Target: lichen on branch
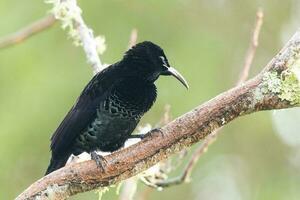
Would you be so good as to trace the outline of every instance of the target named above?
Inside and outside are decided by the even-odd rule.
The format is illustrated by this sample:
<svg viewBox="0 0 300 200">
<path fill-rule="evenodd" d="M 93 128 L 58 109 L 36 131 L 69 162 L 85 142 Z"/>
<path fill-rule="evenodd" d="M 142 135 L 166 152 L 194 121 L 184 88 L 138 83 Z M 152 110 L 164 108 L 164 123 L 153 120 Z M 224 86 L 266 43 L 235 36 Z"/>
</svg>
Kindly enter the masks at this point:
<svg viewBox="0 0 300 200">
<path fill-rule="evenodd" d="M 261 89 L 263 93 L 271 92 L 272 93 L 276 95 L 282 100 L 288 101 L 291 105 L 296 105 L 300 104 L 300 51 L 299 47 L 295 48 L 290 49 L 293 56 L 291 56 L 288 60 L 285 65 L 285 69 L 282 71 L 276 71 L 275 69 L 270 71 L 265 72 L 263 76 L 263 80 Z"/>
</svg>

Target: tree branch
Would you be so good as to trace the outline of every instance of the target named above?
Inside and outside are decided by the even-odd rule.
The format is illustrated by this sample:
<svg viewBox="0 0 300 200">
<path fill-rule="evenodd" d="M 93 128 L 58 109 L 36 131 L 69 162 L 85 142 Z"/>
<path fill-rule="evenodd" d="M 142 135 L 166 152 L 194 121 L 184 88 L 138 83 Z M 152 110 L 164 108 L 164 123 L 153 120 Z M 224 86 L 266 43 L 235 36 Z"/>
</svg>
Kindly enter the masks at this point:
<svg viewBox="0 0 300 200">
<path fill-rule="evenodd" d="M 3 37 L 5 38 L 0 39 L 0 49 L 4 48 L 20 43 L 39 32 L 40 32 L 52 26 L 55 22 L 56 21 L 53 15 L 49 15 L 45 17 L 35 22 L 34 22 L 26 27 L 10 35 Z"/>
<path fill-rule="evenodd" d="M 215 130 L 223 126 L 236 118 L 248 114 L 264 110 L 279 109 L 295 107 L 300 105 L 300 88 L 299 84 L 300 58 L 300 32 L 298 31 L 277 56 L 274 57 L 261 73 L 256 76 L 242 85 L 231 89 L 221 94 L 209 101 L 197 107 L 191 111 L 181 116 L 164 126 L 159 130 L 154 130 L 149 133 L 147 137 L 138 143 L 129 147 L 113 153 L 105 157 L 108 163 L 105 172 L 102 172 L 96 165 L 94 161 L 87 161 L 66 166 L 42 178 L 33 184 L 17 197 L 17 200 L 30 199 L 64 199 L 75 194 L 95 189 L 102 186 L 108 186 L 119 182 L 135 175 L 145 170 L 175 153 L 199 141 L 204 138 Z M 286 87 L 291 84 L 294 87 Z M 289 80 L 288 84 L 285 82 Z"/>
<path fill-rule="evenodd" d="M 222 128 L 219 128 L 208 136 L 205 139 L 202 144 L 199 145 L 193 153 L 191 157 L 182 174 L 174 178 L 162 182 L 154 183 L 155 187 L 162 187 L 162 188 L 180 184 L 184 183 L 189 181 L 190 176 L 196 164 L 199 159 L 207 150 L 210 145 L 215 142 Z M 245 59 L 244 65 L 239 79 L 236 85 L 238 86 L 247 80 L 255 54 L 256 50 L 258 46 L 258 40 L 260 32 L 263 22 L 263 11 L 259 8 L 257 12 L 256 13 L 256 19 L 253 31 L 251 37 L 250 43 Z"/>
</svg>

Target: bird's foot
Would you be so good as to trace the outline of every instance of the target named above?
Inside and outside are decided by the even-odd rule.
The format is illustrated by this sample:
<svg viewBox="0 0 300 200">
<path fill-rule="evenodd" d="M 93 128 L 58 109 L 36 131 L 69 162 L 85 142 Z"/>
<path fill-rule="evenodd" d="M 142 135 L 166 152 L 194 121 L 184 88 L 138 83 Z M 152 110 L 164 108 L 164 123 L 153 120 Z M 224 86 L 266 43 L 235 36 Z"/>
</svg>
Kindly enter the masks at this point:
<svg viewBox="0 0 300 200">
<path fill-rule="evenodd" d="M 160 134 L 163 138 L 164 136 L 164 135 L 161 129 L 159 128 L 155 128 L 153 129 L 147 133 L 145 134 L 131 135 L 130 134 L 129 139 L 137 139 L 135 138 L 143 140 L 145 138 L 149 136 L 152 136 L 150 137 L 157 135 L 155 134 Z"/>
<path fill-rule="evenodd" d="M 92 152 L 91 153 L 91 159 L 95 161 L 98 168 L 100 168 L 102 172 L 105 172 L 105 167 L 106 167 L 108 162 L 107 161 L 103 156 L 98 154 L 94 151 Z"/>
<path fill-rule="evenodd" d="M 162 132 L 161 128 L 155 128 L 153 129 L 147 133 L 143 135 L 145 137 L 143 138 L 147 137 L 151 136 L 149 137 L 154 137 L 158 134 L 160 136 L 164 137 L 164 133 Z"/>
<path fill-rule="evenodd" d="M 155 128 L 153 129 L 149 132 L 146 134 L 145 133 L 145 137 L 149 135 L 151 137 L 153 137 L 158 134 L 163 137 L 164 137 L 164 134 L 162 130 L 160 129 L 162 128 Z"/>
</svg>

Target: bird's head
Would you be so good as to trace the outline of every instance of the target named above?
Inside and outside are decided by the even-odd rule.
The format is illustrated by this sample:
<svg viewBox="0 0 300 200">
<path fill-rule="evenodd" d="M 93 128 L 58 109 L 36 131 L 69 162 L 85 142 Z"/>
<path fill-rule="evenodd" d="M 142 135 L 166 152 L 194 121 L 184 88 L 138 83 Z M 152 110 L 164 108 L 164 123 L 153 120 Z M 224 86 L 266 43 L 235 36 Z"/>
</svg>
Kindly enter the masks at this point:
<svg viewBox="0 0 300 200">
<path fill-rule="evenodd" d="M 134 46 L 125 53 L 123 60 L 130 69 L 131 73 L 146 79 L 148 81 L 154 82 L 160 75 L 167 76 L 171 75 L 178 79 L 187 89 L 188 87 L 187 82 L 181 74 L 174 68 L 170 66 L 167 58 L 162 49 L 157 45 L 149 41 L 145 41 Z"/>
</svg>

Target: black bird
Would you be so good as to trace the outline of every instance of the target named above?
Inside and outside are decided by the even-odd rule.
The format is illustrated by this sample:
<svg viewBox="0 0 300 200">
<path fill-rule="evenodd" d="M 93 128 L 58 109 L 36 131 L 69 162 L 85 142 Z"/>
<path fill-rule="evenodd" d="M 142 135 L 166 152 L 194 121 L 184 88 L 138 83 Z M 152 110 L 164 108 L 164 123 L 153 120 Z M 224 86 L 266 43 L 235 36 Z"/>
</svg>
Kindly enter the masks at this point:
<svg viewBox="0 0 300 200">
<path fill-rule="evenodd" d="M 162 49 L 157 45 L 149 41 L 145 41 L 136 45 L 126 52 L 122 60 L 108 67 L 94 76 L 84 89 L 74 105 L 54 133 L 51 139 L 51 145 L 52 157 L 46 173 L 47 174 L 64 166 L 71 154 L 78 155 L 84 152 L 90 153 L 93 160 L 95 160 L 98 166 L 102 167 L 101 161 L 102 157 L 94 152 L 98 150 L 108 152 L 112 152 L 120 149 L 128 138 L 138 137 L 140 136 L 131 135 L 144 113 L 148 111 L 154 103 L 157 96 L 155 82 L 160 75 L 171 75 L 178 79 L 184 86 L 188 88 L 187 82 L 175 69 L 170 66 L 166 57 Z"/>
</svg>

